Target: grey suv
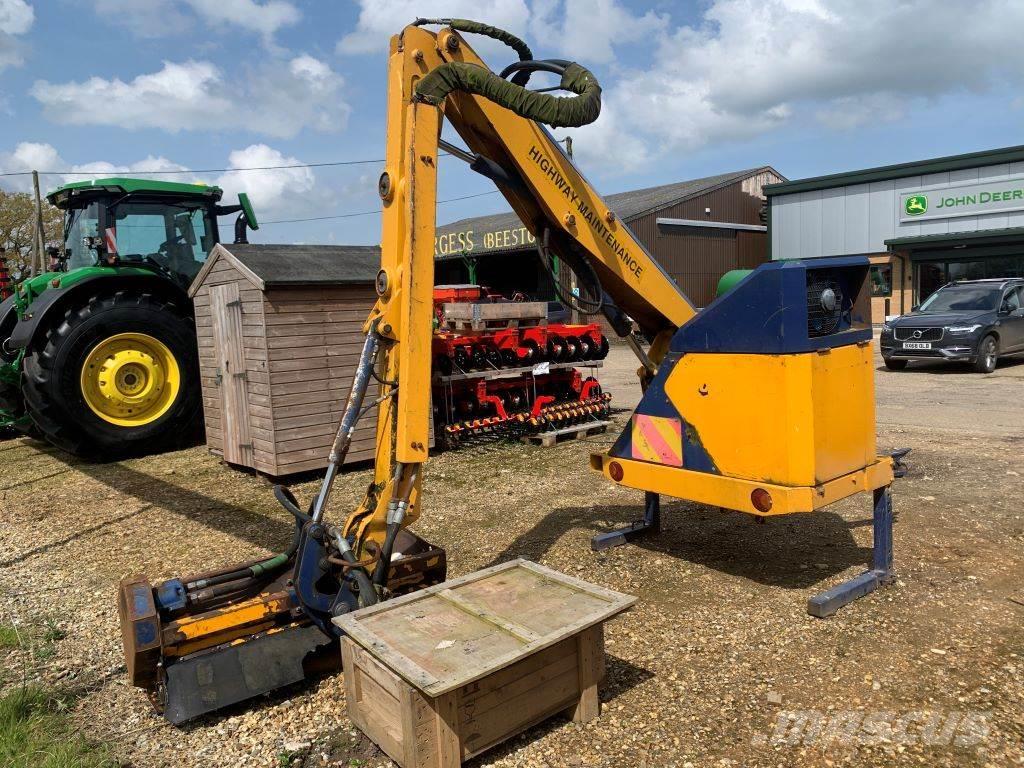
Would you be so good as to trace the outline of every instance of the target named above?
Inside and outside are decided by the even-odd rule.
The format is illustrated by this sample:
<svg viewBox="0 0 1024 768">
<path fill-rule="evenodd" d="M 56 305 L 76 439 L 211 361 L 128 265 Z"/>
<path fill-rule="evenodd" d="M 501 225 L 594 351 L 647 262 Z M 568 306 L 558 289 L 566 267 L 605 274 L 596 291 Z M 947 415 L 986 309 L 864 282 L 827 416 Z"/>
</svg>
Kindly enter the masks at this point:
<svg viewBox="0 0 1024 768">
<path fill-rule="evenodd" d="M 904 369 L 910 360 L 943 360 L 969 362 L 977 372 L 990 373 L 995 369 L 998 356 L 1024 351 L 1024 278 L 954 281 L 942 287 L 909 313 L 883 324 L 880 341 L 881 352 L 886 367 L 893 370 Z"/>
</svg>

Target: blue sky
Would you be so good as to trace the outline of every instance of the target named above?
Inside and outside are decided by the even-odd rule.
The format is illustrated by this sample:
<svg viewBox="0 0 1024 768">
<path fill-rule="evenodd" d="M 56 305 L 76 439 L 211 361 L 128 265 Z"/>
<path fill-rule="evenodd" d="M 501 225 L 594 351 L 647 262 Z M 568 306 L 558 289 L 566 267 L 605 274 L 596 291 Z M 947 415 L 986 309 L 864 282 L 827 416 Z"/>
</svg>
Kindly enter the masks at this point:
<svg viewBox="0 0 1024 768">
<path fill-rule="evenodd" d="M 25 170 L 142 173 L 147 170 L 224 168 L 382 158 L 387 38 L 417 16 L 466 16 L 507 28 L 528 39 L 538 57 L 574 58 L 593 70 L 606 90 L 602 115 L 596 124 L 572 131 L 580 166 L 601 192 L 609 193 L 768 164 L 791 178 L 1024 143 L 1021 136 L 1024 2 L 967 2 L 795 0 L 706 0 L 698 3 L 632 2 L 625 0 L 365 0 L 354 2 L 279 0 L 0 0 L 0 173 Z M 248 190 L 263 221 L 357 213 L 377 209 L 375 181 L 381 167 L 373 163 L 348 167 L 163 176 L 220 183 L 231 191 Z M 378 242 L 380 218 L 368 215 L 305 223 L 268 224 L 252 239 L 264 242 Z M 489 191 L 488 182 L 450 160 L 442 166 L 439 199 Z M 499 194 L 439 205 L 439 223 L 505 209 Z M 486 43 L 479 48 L 495 70 L 511 60 L 510 52 Z M 0 188 L 25 189 L 24 177 L 5 177 Z M 54 187 L 63 177 L 48 175 L 43 186 Z"/>
</svg>

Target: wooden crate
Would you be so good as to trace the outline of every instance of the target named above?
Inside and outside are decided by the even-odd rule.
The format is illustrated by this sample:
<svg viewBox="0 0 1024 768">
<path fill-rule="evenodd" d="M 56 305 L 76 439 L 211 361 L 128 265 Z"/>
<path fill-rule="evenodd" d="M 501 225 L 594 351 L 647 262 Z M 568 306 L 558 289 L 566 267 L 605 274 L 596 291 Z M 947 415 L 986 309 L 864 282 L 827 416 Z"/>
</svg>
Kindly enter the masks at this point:
<svg viewBox="0 0 1024 768">
<path fill-rule="evenodd" d="M 346 633 L 341 645 L 349 718 L 403 768 L 451 768 L 561 711 L 582 723 L 599 715 L 598 684 L 604 673 L 603 622 L 632 606 L 636 598 L 575 579 L 531 562 L 519 559 L 334 619 L 335 624 Z"/>
</svg>

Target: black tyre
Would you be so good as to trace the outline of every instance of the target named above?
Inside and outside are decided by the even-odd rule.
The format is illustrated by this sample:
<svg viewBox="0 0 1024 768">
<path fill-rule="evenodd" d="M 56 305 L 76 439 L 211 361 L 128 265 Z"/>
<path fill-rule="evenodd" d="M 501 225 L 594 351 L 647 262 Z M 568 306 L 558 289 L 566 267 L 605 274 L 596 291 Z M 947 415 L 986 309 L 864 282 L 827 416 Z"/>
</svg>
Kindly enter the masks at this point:
<svg viewBox="0 0 1024 768">
<path fill-rule="evenodd" d="M 908 361 L 903 359 L 883 358 L 884 365 L 890 370 L 898 371 L 906 368 Z"/>
<path fill-rule="evenodd" d="M 977 355 L 973 367 L 976 372 L 987 374 L 991 373 L 995 370 L 998 358 L 999 347 L 998 341 L 994 335 L 988 334 L 979 343 Z"/>
<path fill-rule="evenodd" d="M 175 449 L 194 443 L 202 436 L 202 406 L 194 322 L 178 307 L 149 294 L 118 293 L 91 297 L 87 303 L 68 310 L 60 324 L 35 340 L 26 353 L 22 378 L 26 408 L 34 424 L 51 443 L 78 456 L 100 461 Z"/>
<path fill-rule="evenodd" d="M 0 304 L 0 365 L 7 366 L 15 365 L 18 355 L 6 345 L 18 321 L 18 317 L 13 304 L 13 300 L 9 299 Z M 20 384 L 17 380 L 17 374 L 13 373 L 13 379 L 0 376 L 0 407 L 5 413 L 15 417 L 24 412 L 24 406 Z M 0 432 L 0 437 L 9 437 L 17 435 L 17 431 L 12 429 Z"/>
</svg>

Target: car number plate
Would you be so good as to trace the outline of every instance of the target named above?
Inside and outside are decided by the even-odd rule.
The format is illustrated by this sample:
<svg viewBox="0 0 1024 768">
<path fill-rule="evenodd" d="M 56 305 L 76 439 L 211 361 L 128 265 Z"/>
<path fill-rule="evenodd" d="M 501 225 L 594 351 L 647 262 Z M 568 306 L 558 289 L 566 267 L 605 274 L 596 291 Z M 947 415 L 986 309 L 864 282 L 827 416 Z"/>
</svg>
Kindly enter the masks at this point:
<svg viewBox="0 0 1024 768">
<path fill-rule="evenodd" d="M 922 350 L 928 350 L 932 348 L 932 344 L 929 342 L 903 342 L 903 349 Z"/>
</svg>

